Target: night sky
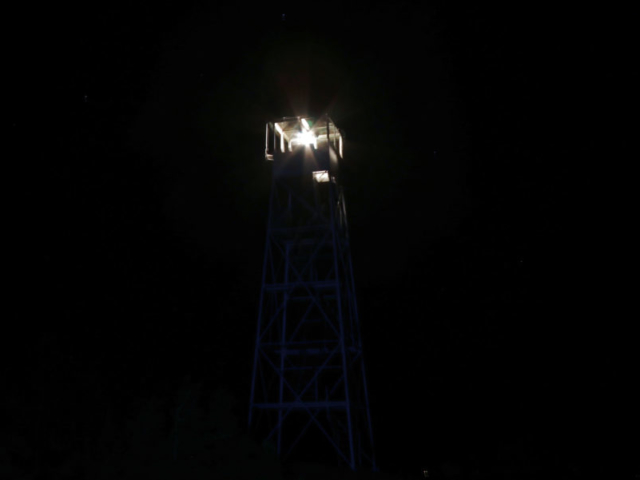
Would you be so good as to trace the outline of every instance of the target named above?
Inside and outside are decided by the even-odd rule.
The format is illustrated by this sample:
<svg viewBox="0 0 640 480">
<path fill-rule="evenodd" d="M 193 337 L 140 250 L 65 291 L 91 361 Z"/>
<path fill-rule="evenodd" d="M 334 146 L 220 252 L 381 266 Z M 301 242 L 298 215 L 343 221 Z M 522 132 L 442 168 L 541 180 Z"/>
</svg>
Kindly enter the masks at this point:
<svg viewBox="0 0 640 480">
<path fill-rule="evenodd" d="M 12 295 L 18 305 L 4 339 L 11 357 L 3 366 L 6 418 L 26 418 L 4 430 L 3 443 L 19 435 L 34 418 L 66 418 L 48 429 L 54 437 L 72 423 L 77 436 L 92 440 L 100 430 L 99 413 L 107 409 L 124 420 L 132 402 L 149 397 L 171 399 L 187 376 L 211 391 L 223 384 L 235 397 L 234 415 L 246 423 L 270 184 L 270 165 L 264 161 L 264 123 L 282 116 L 328 114 L 346 134 L 343 176 L 378 462 L 383 471 L 417 478 L 423 466 L 447 473 L 446 463 L 471 471 L 535 471 L 553 477 L 625 472 L 616 478 L 631 478 L 640 470 L 633 356 L 632 315 L 619 316 L 608 297 L 613 282 L 605 273 L 602 189 L 590 166 L 600 131 L 593 133 L 591 118 L 603 114 L 605 101 L 593 92 L 609 81 L 605 48 L 591 17 L 575 12 L 544 12 L 522 7 L 373 5 L 358 12 L 341 12 L 328 4 L 326 13 L 262 12 L 181 3 L 146 6 L 56 10 L 25 23 L 9 57 L 17 74 L 9 96 L 10 127 L 18 173 L 4 177 L 13 192 L 10 209 L 17 222 L 8 234 L 17 241 Z M 12 444 L 4 449 L 2 461 L 40 462 Z M 46 451 L 45 444 L 26 436 L 31 452 Z"/>
</svg>

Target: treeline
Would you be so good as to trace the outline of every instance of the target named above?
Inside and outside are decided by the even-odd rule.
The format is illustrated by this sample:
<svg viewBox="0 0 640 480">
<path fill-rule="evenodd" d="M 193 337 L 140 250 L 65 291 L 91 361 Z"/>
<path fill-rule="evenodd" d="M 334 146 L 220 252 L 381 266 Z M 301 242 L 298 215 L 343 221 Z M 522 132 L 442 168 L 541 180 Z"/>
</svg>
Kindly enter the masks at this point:
<svg viewBox="0 0 640 480">
<path fill-rule="evenodd" d="M 85 415 L 92 407 L 84 405 L 82 414 L 78 405 L 59 405 L 55 410 L 41 403 L 17 405 L 18 395 L 9 395 L 3 409 L 3 424 L 0 447 L 0 478 L 18 480 L 57 479 L 203 479 L 219 478 L 256 479 L 282 479 L 282 469 L 273 451 L 266 445 L 259 444 L 242 428 L 233 410 L 235 399 L 227 388 L 217 388 L 209 392 L 203 391 L 202 383 L 186 382 L 174 395 L 166 397 L 154 396 L 133 399 L 122 407 L 113 402 L 105 406 L 94 405 L 93 415 Z"/>
<path fill-rule="evenodd" d="M 118 479 L 191 480 L 202 479 L 303 480 L 372 478 L 371 472 L 354 473 L 331 466 L 336 459 L 326 459 L 327 465 L 302 463 L 284 465 L 277 459 L 273 445 L 258 441 L 247 431 L 239 417 L 238 403 L 232 391 L 225 387 L 213 387 L 187 379 L 169 395 L 139 395 L 126 401 L 106 395 L 96 397 L 97 382 L 89 377 L 77 377 L 75 384 L 68 384 L 63 394 L 53 389 L 51 396 L 34 395 L 33 385 L 25 384 L 5 390 L 0 435 L 0 478 L 15 480 L 109 480 Z M 376 474 L 372 477 L 381 480 L 392 478 L 383 474 Z M 85 397 L 77 397 L 84 390 Z"/>
</svg>

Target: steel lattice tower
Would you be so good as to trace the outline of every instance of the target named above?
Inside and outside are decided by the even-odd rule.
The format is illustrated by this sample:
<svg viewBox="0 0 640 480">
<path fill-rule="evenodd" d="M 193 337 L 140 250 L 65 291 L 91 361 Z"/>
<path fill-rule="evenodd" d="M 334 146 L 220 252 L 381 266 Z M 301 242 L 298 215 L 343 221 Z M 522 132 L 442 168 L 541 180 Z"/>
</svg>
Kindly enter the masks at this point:
<svg viewBox="0 0 640 480">
<path fill-rule="evenodd" d="M 274 443 L 280 459 L 289 459 L 292 452 L 306 452 L 306 457 L 321 461 L 331 449 L 353 470 L 366 467 L 376 470 L 368 398 L 343 192 L 339 182 L 339 164 L 342 159 L 342 135 L 328 116 L 314 120 L 296 117 L 266 124 L 266 159 L 273 162 L 272 179 L 249 412 L 249 426 L 265 439 Z"/>
</svg>

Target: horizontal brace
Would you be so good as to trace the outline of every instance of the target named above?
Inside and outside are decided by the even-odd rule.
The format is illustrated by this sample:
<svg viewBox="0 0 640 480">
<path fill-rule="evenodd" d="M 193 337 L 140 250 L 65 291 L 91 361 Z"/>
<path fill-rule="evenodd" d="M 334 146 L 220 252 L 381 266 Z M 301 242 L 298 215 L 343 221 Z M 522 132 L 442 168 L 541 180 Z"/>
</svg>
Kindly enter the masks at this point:
<svg viewBox="0 0 640 480">
<path fill-rule="evenodd" d="M 286 348 L 284 349 L 280 349 L 273 351 L 278 354 L 293 355 L 307 354 L 314 355 L 329 354 L 332 350 L 325 348 L 317 348 L 295 349 L 290 349 Z"/>
<path fill-rule="evenodd" d="M 339 342 L 334 339 L 328 339 L 326 340 L 309 340 L 303 341 L 279 342 L 261 342 L 260 346 L 270 346 L 281 347 L 286 346 L 291 347 L 309 345 L 320 345 L 326 348 L 327 345 L 335 347 Z"/>
<path fill-rule="evenodd" d="M 319 232 L 323 232 L 331 229 L 331 223 L 317 223 L 319 224 L 294 227 L 271 227 L 268 233 L 273 235 L 282 234 L 298 234 Z"/>
<path fill-rule="evenodd" d="M 319 348 L 279 348 L 282 343 L 276 342 L 265 343 L 267 342 L 260 342 L 259 349 L 265 353 L 271 353 L 291 355 L 303 353 L 316 354 L 327 354 L 333 350 L 327 347 Z M 361 349 L 351 346 L 345 346 L 345 351 L 354 354 L 359 357 L 361 353 Z M 336 340 L 328 339 L 326 343 L 330 347 L 335 347 L 338 343 Z M 304 343 L 298 344 L 287 344 L 288 347 L 299 345 L 304 345 Z M 318 341 L 309 343 L 319 343 Z"/>
<path fill-rule="evenodd" d="M 293 402 L 269 403 L 254 403 L 252 407 L 265 410 L 305 410 L 314 408 L 329 409 L 346 409 L 347 403 L 346 401 L 311 401 L 309 402 L 299 401 Z"/>
<path fill-rule="evenodd" d="M 314 370 L 314 371 L 321 367 L 318 366 L 287 366 L 282 370 L 287 371 L 291 371 L 310 370 Z M 338 369 L 342 370 L 343 369 L 343 365 L 327 365 L 320 368 L 323 370 L 327 370 L 329 369 L 334 370 Z"/>
<path fill-rule="evenodd" d="M 287 297 L 287 301 L 291 302 L 295 301 L 296 302 L 310 301 L 316 299 L 318 295 L 311 296 L 307 295 L 303 295 L 295 296 L 291 295 Z M 323 294 L 321 298 L 324 300 L 335 300 L 337 299 L 337 295 L 333 294 Z"/>
<path fill-rule="evenodd" d="M 292 301 L 299 302 L 310 301 L 316 299 L 317 295 L 312 296 L 306 295 L 304 295 L 296 296 L 291 295 L 286 298 L 290 302 L 294 302 Z M 321 296 L 322 300 L 335 300 L 337 299 L 337 295 L 333 294 L 330 295 L 324 294 Z"/>
<path fill-rule="evenodd" d="M 304 287 L 321 289 L 336 288 L 339 286 L 339 282 L 331 280 L 332 281 L 304 281 L 300 282 L 278 283 L 265 283 L 263 288 L 268 291 L 284 291 L 291 290 L 297 287 Z"/>
</svg>

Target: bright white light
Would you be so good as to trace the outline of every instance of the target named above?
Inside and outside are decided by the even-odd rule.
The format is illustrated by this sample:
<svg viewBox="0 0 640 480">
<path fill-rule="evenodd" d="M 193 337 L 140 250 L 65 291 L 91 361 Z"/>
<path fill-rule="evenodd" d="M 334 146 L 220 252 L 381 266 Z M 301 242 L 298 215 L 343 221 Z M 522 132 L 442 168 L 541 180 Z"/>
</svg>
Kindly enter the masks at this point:
<svg viewBox="0 0 640 480">
<path fill-rule="evenodd" d="M 301 119 L 301 122 L 306 130 L 309 131 L 310 129 L 310 127 L 306 119 L 302 118 L 304 119 Z"/>
<path fill-rule="evenodd" d="M 291 140 L 291 146 L 300 145 L 312 145 L 317 149 L 317 139 L 313 133 L 308 131 L 306 132 L 297 133 Z"/>
<path fill-rule="evenodd" d="M 322 171 L 317 171 L 313 172 L 313 177 L 318 183 L 322 183 L 329 182 L 329 172 L 326 170 Z"/>
<path fill-rule="evenodd" d="M 285 140 L 284 133 L 282 129 L 278 123 L 275 123 L 275 127 L 278 132 L 280 135 L 280 148 L 283 153 L 285 150 Z"/>
<path fill-rule="evenodd" d="M 340 157 L 343 157 L 343 140 L 341 134 L 339 137 L 339 151 Z"/>
</svg>

